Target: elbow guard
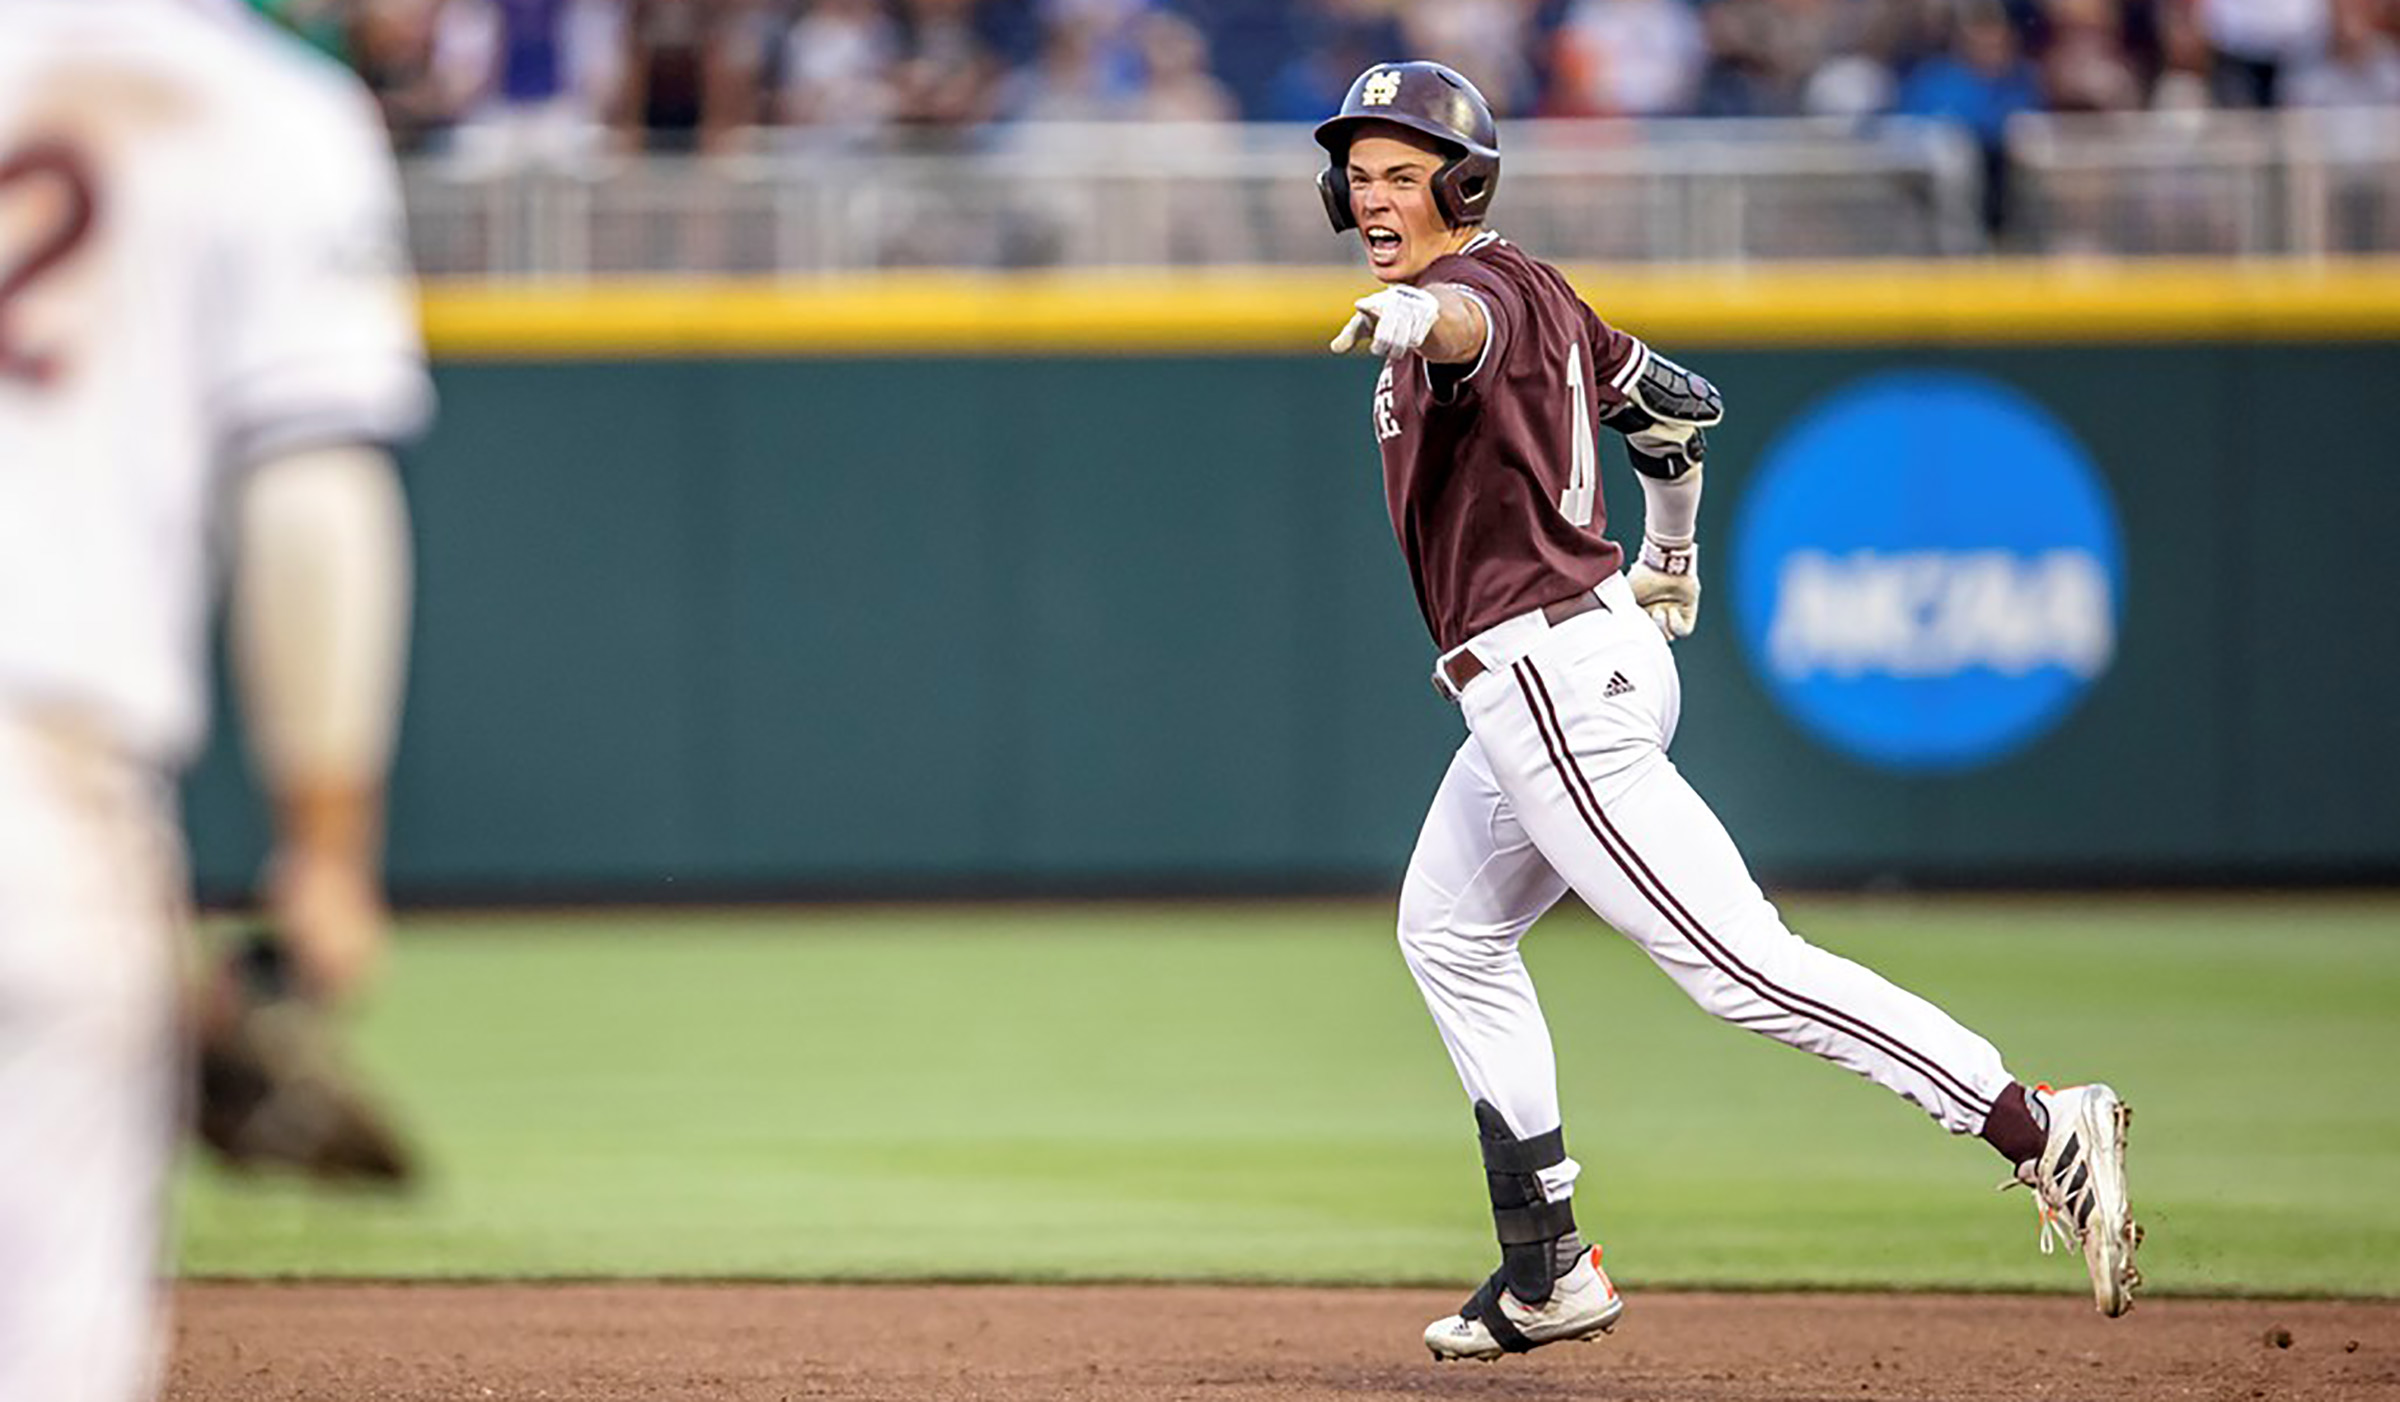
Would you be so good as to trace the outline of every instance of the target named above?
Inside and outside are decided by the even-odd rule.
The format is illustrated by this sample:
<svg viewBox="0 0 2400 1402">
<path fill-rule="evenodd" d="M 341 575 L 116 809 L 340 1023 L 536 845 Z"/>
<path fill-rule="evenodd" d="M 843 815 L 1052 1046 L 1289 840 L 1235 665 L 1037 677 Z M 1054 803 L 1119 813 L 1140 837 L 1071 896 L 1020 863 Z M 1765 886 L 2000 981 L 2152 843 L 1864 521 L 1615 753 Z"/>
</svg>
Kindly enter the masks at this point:
<svg viewBox="0 0 2400 1402">
<path fill-rule="evenodd" d="M 1724 412 L 1722 395 L 1709 380 L 1638 343 L 1633 357 L 1619 374 L 1617 385 L 1626 400 L 1603 417 L 1603 422 L 1626 437 L 1632 464 L 1636 471 L 1659 480 L 1674 480 L 1700 465 L 1705 455 L 1705 427 L 1721 423 Z"/>
<path fill-rule="evenodd" d="M 1615 385 L 1628 401 L 1603 420 L 1627 434 L 1655 426 L 1709 427 L 1722 421 L 1724 410 L 1722 395 L 1709 380 L 1638 343 L 1627 368 L 1620 371 Z"/>
<path fill-rule="evenodd" d="M 1664 482 L 1674 482 L 1697 473 L 1705 462 L 1706 442 L 1704 431 L 1695 427 L 1676 429 L 1671 437 L 1664 428 L 1636 431 L 1627 435 L 1629 464 L 1642 476 Z"/>
</svg>

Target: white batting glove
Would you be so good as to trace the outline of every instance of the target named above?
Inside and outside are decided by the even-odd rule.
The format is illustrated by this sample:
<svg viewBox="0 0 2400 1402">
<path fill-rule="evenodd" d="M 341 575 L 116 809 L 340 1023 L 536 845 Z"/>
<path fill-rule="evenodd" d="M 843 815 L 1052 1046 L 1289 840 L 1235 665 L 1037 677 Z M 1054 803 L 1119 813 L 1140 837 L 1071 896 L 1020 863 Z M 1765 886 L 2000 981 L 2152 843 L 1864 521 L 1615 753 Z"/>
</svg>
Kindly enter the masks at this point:
<svg viewBox="0 0 2400 1402">
<path fill-rule="evenodd" d="M 1349 353 L 1370 335 L 1373 354 L 1389 359 L 1418 350 L 1438 319 L 1440 304 L 1432 293 L 1406 284 L 1395 284 L 1355 301 L 1356 313 L 1329 344 L 1335 354 Z"/>
<path fill-rule="evenodd" d="M 1628 573 L 1628 582 L 1636 602 L 1650 616 L 1670 643 L 1690 635 L 1695 628 L 1701 587 L 1697 566 L 1696 541 L 1662 541 L 1646 535 L 1636 562 Z"/>
</svg>

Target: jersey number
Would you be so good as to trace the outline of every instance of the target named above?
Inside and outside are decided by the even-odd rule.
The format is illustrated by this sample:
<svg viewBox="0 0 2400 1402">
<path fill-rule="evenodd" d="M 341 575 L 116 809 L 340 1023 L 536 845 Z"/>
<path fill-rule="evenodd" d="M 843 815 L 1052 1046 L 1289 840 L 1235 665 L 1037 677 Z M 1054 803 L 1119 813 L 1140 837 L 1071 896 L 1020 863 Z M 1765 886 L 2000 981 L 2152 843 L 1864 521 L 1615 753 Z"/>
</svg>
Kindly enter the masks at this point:
<svg viewBox="0 0 2400 1402">
<path fill-rule="evenodd" d="M 1571 343 L 1566 370 L 1567 391 L 1571 402 L 1570 476 L 1568 485 L 1559 502 L 1559 509 L 1568 522 L 1578 527 L 1589 527 L 1593 520 L 1597 489 L 1597 455 L 1586 391 L 1581 342 Z"/>
<path fill-rule="evenodd" d="M 0 254 L 0 379 L 41 387 L 54 382 L 61 370 L 56 356 L 18 345 L 11 333 L 10 314 L 14 301 L 65 261 L 91 233 L 98 205 L 88 165 L 76 151 L 62 143 L 48 142 L 27 146 L 0 160 L 0 199 L 18 187 L 55 190 L 58 211 L 36 233 L 30 245 L 8 261 Z"/>
</svg>

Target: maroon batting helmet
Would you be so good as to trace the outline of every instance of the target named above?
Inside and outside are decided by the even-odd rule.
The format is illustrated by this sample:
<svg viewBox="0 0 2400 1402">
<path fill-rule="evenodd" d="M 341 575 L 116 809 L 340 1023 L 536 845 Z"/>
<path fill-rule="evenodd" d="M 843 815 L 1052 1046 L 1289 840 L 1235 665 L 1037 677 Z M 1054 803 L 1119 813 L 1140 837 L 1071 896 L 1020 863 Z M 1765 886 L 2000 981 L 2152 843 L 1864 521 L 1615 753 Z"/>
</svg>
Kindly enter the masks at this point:
<svg viewBox="0 0 2400 1402">
<path fill-rule="evenodd" d="M 1431 185 L 1438 209 L 1452 227 L 1482 223 L 1499 179 L 1498 132 L 1487 102 L 1467 78 L 1437 62 L 1415 61 L 1370 66 L 1352 85 L 1338 113 L 1318 125 L 1314 134 L 1332 158 L 1317 182 L 1336 233 L 1355 228 L 1345 158 L 1358 126 L 1381 121 L 1410 129 L 1433 139 L 1451 156 L 1436 172 Z"/>
</svg>

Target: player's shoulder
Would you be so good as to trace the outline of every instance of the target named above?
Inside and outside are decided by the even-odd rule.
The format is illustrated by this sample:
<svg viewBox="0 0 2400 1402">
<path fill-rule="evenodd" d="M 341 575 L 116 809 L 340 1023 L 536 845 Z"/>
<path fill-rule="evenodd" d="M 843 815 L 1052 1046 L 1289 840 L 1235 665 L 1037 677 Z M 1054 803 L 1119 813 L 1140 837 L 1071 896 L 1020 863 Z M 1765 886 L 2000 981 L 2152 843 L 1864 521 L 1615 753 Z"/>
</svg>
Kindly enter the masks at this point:
<svg viewBox="0 0 2400 1402">
<path fill-rule="evenodd" d="M 1453 282 L 1476 288 L 1512 293 L 1533 302 L 1574 295 L 1566 279 L 1553 267 L 1529 254 L 1514 242 L 1493 231 L 1483 231 L 1456 253 L 1448 254 L 1429 265 L 1423 280 L 1427 282 Z"/>
<path fill-rule="evenodd" d="M 123 61 L 145 60 L 152 68 L 180 70 L 215 90 L 230 95 L 254 94 L 262 101 L 279 97 L 323 106 L 342 105 L 364 90 L 344 67 L 259 17 L 238 0 L 13 0 L 6 26 L 0 26 L 0 47 L 13 35 L 22 44 L 88 57 L 102 56 Z"/>
<path fill-rule="evenodd" d="M 1452 283 L 1479 295 L 1507 331 L 1505 339 L 1510 348 L 1522 342 L 1549 343 L 1561 335 L 1581 335 L 1594 316 L 1562 272 L 1494 232 L 1484 231 L 1460 250 L 1430 264 L 1423 281 Z"/>
<path fill-rule="evenodd" d="M 242 121 L 273 135 L 278 145 L 319 139 L 334 146 L 349 146 L 365 134 L 381 136 L 381 121 L 373 97 L 358 76 L 336 60 L 271 25 L 246 14 L 219 17 L 213 29 L 228 58 L 221 74 L 238 88 L 236 102 Z"/>
<path fill-rule="evenodd" d="M 1480 232 L 1463 247 L 1434 259 L 1419 277 L 1420 283 L 1453 282 L 1479 283 L 1509 278 L 1515 271 L 1509 261 L 1493 256 L 1499 250 L 1507 246 L 1507 242 L 1491 231 Z"/>
<path fill-rule="evenodd" d="M 69 69 L 137 80 L 146 91 L 171 96 L 170 106 L 185 137 L 232 165 L 311 159 L 316 153 L 354 153 L 362 139 L 382 140 L 381 120 L 370 92 L 351 71 L 256 15 L 239 0 L 0 0 L 10 14 L 0 29 L 0 60 L 13 48 L 38 71 Z"/>
<path fill-rule="evenodd" d="M 186 160 L 229 175 L 326 142 L 348 146 L 359 121 L 373 119 L 372 102 L 355 78 L 268 24 L 236 0 L 0 0 L 0 112 L 11 95 L 62 89 L 123 94 L 106 99 L 128 118 L 109 130 L 139 131 L 147 142 L 170 138 Z"/>
<path fill-rule="evenodd" d="M 380 112 L 365 84 L 340 63 L 236 5 L 234 13 L 203 13 L 214 83 L 208 148 L 225 189 L 242 191 L 250 208 L 233 218 L 265 220 L 291 227 L 348 226 L 389 205 L 394 178 L 391 150 Z"/>
<path fill-rule="evenodd" d="M 87 34 L 104 32 L 108 49 L 162 77 L 171 77 L 187 100 L 181 109 L 188 128 L 206 133 L 229 146 L 228 158 L 265 161 L 308 160 L 313 151 L 353 151 L 363 134 L 381 135 L 381 121 L 371 94 L 348 68 L 265 20 L 237 0 L 69 0 L 83 11 Z"/>
</svg>

